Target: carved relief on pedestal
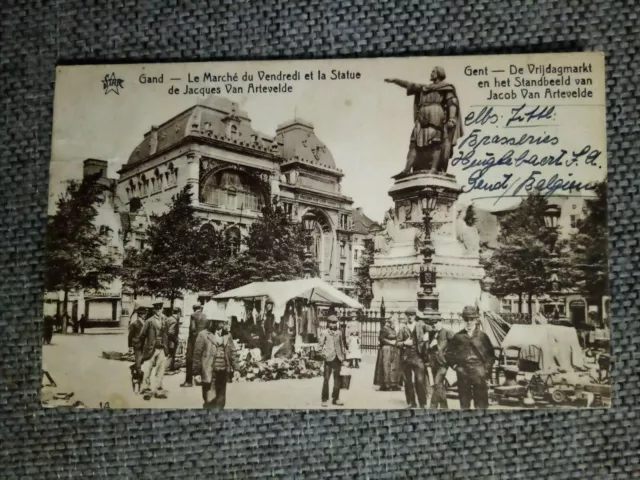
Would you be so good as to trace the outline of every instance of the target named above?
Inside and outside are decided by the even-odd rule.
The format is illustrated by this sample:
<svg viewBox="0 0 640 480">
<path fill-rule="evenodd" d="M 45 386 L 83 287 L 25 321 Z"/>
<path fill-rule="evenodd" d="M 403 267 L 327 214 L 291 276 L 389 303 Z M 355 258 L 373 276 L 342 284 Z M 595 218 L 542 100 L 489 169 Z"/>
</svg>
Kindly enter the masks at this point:
<svg viewBox="0 0 640 480">
<path fill-rule="evenodd" d="M 467 225 L 464 219 L 467 207 L 457 203 L 455 213 L 455 228 L 456 238 L 463 247 L 467 255 L 479 256 L 480 240 L 477 228 Z"/>
<path fill-rule="evenodd" d="M 408 264 L 374 265 L 370 267 L 370 274 L 372 279 L 385 278 L 419 278 L 421 263 L 411 263 Z M 433 264 L 437 278 L 460 278 L 476 280 L 481 280 L 484 276 L 484 269 L 479 266 L 472 266 L 443 263 Z"/>
<path fill-rule="evenodd" d="M 383 230 L 374 236 L 374 248 L 376 252 L 385 254 L 389 251 L 391 244 L 396 236 L 399 228 L 397 218 L 394 209 L 390 208 L 385 214 L 383 222 Z"/>
</svg>

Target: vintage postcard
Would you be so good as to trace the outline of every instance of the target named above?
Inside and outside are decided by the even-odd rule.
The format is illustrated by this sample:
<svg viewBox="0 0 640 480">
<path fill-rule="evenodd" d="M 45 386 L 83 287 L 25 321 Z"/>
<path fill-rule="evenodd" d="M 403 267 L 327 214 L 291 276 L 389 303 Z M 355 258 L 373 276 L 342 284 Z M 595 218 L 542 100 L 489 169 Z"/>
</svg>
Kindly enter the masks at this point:
<svg viewBox="0 0 640 480">
<path fill-rule="evenodd" d="M 111 408 L 299 409 L 511 409 L 608 407 L 611 403 L 610 370 L 611 321 L 607 242 L 607 182 L 604 54 L 595 52 L 561 54 L 72 66 L 58 67 L 56 78 L 44 291 L 42 401 L 44 407 Z"/>
</svg>

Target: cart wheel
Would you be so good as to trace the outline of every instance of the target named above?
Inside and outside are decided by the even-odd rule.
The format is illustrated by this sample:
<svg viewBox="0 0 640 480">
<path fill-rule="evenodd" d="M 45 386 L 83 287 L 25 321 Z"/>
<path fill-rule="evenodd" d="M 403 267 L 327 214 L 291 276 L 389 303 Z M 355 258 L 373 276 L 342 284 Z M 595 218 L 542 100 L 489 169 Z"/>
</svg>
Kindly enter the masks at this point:
<svg viewBox="0 0 640 480">
<path fill-rule="evenodd" d="M 551 397 L 554 402 L 560 404 L 560 403 L 564 403 L 567 399 L 566 395 L 563 391 L 559 390 L 555 390 L 551 392 Z"/>
</svg>

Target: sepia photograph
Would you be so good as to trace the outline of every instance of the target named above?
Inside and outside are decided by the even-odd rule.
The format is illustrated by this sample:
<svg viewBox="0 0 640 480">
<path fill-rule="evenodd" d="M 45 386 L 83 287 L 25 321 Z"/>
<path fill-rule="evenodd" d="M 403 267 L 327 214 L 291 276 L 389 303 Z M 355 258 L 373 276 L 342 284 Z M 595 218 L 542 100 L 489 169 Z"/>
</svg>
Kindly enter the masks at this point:
<svg viewBox="0 0 640 480">
<path fill-rule="evenodd" d="M 42 317 L 42 407 L 49 408 L 280 409 L 403 409 L 502 410 L 599 408 L 611 406 L 611 301 L 609 288 L 604 54 L 595 52 L 557 54 L 60 66 L 56 75 Z"/>
</svg>

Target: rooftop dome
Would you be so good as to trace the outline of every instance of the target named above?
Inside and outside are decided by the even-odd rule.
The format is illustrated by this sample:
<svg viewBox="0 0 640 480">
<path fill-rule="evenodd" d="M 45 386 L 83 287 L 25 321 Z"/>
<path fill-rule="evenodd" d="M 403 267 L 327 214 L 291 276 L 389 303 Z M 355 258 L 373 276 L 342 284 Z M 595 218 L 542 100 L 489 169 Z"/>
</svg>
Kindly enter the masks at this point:
<svg viewBox="0 0 640 480">
<path fill-rule="evenodd" d="M 279 125 L 276 131 L 276 139 L 277 143 L 282 145 L 282 154 L 288 160 L 296 159 L 310 163 L 318 164 L 332 169 L 336 169 L 335 161 L 332 154 L 323 142 L 318 139 L 315 133 L 313 124 L 299 118 L 295 118 Z"/>
<path fill-rule="evenodd" d="M 190 135 L 196 135 L 225 140 L 232 143 L 250 147 L 265 152 L 273 153 L 273 138 L 255 130 L 251 126 L 251 121 L 246 112 L 240 109 L 238 103 L 223 97 L 212 95 L 197 101 L 195 105 L 175 116 L 159 126 L 152 126 L 138 146 L 132 152 L 125 166 L 130 167 L 145 160 L 155 153 L 168 149 Z"/>
</svg>

